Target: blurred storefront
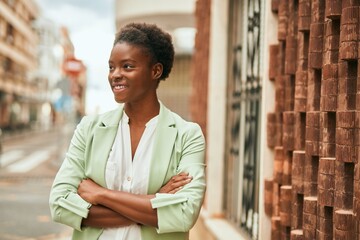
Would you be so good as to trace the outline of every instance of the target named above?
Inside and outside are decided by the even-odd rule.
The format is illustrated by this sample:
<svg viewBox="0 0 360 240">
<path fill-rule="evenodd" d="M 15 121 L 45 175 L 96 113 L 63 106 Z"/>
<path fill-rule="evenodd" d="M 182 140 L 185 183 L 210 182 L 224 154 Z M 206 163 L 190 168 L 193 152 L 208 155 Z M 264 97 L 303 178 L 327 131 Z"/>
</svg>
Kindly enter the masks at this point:
<svg viewBox="0 0 360 240">
<path fill-rule="evenodd" d="M 31 24 L 38 17 L 38 9 L 33 0 L 29 1 L 0 1 L 0 95 L 0 127 L 6 129 L 23 128 L 27 127 L 38 118 L 38 110 L 41 105 L 39 101 L 38 93 L 42 90 L 42 82 L 35 78 L 33 75 L 37 67 L 37 50 L 38 38 L 35 30 Z"/>
<path fill-rule="evenodd" d="M 50 104 L 51 112 L 51 124 L 61 124 L 65 121 L 76 122 L 84 115 L 85 109 L 86 74 L 86 68 L 82 61 L 75 57 L 75 50 L 66 27 L 57 25 L 50 20 L 41 18 L 36 21 L 35 25 L 39 35 L 40 41 L 39 49 L 38 53 L 39 65 L 38 69 L 36 73 L 37 78 L 44 79 L 47 83 L 47 93 L 45 98 L 46 106 Z M 45 122 L 50 121 L 45 116 Z"/>
<path fill-rule="evenodd" d="M 40 117 L 36 123 L 44 129 L 48 129 L 52 127 L 55 122 L 55 110 L 53 104 L 54 98 L 56 98 L 55 86 L 60 79 L 62 74 L 61 70 L 61 66 L 63 59 L 64 51 L 60 41 L 61 39 L 59 28 L 55 23 L 50 20 L 40 16 L 32 25 L 33 25 L 38 35 L 39 41 L 37 52 L 38 67 L 34 73 L 33 76 L 40 80 L 43 85 L 43 90 L 40 96 L 41 98 L 42 106 L 39 113 Z"/>
<path fill-rule="evenodd" d="M 171 34 L 173 38 L 175 49 L 175 58 L 173 68 L 170 77 L 161 83 L 158 92 L 159 99 L 171 109 L 187 119 L 190 119 L 190 110 L 191 78 L 191 67 L 195 33 L 194 13 L 195 7 L 195 0 L 176 1 L 158 0 L 153 1 L 133 0 L 116 0 L 116 10 L 115 14 L 116 20 L 116 28 L 119 29 L 128 23 L 135 22 L 144 22 L 156 24 Z"/>
<path fill-rule="evenodd" d="M 0 126 L 5 132 L 26 129 L 38 129 L 45 130 L 50 128 L 58 121 L 62 121 L 65 116 L 73 116 L 75 120 L 84 114 L 86 78 L 86 69 L 83 63 L 74 57 L 74 49 L 66 29 L 58 26 L 50 20 L 43 18 L 40 10 L 35 1 L 5 0 L 0 2 Z M 69 82 L 68 89 L 59 89 L 60 80 Z M 69 109 L 64 108 L 61 101 L 65 98 L 69 100 Z"/>
</svg>

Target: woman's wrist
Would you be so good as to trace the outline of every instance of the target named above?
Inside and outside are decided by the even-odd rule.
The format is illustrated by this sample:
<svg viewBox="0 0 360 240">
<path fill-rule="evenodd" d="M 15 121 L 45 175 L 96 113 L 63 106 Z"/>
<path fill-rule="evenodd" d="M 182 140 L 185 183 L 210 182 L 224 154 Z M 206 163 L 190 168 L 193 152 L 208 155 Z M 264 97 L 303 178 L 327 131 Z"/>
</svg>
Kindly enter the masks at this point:
<svg viewBox="0 0 360 240">
<path fill-rule="evenodd" d="M 101 191 L 98 191 L 95 198 L 96 203 L 99 204 L 104 205 L 103 201 L 107 198 L 108 194 L 110 194 L 111 190 L 110 190 L 106 188 L 102 188 Z"/>
</svg>

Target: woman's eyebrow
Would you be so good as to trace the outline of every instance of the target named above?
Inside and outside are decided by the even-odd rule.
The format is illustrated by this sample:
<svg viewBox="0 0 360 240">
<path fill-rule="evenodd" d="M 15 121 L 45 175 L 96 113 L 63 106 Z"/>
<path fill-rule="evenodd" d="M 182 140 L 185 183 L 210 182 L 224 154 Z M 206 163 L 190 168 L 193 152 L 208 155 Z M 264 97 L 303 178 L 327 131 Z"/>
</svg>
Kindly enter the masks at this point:
<svg viewBox="0 0 360 240">
<path fill-rule="evenodd" d="M 119 61 L 117 61 L 121 63 L 126 62 L 130 62 L 128 61 L 133 62 L 138 62 L 134 59 L 128 58 L 127 59 L 123 59 Z M 113 63 L 116 61 L 110 60 L 109 59 L 108 63 Z"/>
</svg>

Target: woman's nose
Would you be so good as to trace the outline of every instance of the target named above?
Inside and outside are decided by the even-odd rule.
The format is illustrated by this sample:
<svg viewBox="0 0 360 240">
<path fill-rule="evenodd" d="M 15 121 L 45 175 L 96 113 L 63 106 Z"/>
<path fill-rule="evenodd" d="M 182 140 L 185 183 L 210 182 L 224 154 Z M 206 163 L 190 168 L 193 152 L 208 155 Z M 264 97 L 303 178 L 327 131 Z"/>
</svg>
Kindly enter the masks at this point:
<svg viewBox="0 0 360 240">
<path fill-rule="evenodd" d="M 111 74 L 111 78 L 114 79 L 120 79 L 122 76 L 122 72 L 120 68 L 115 68 L 113 72 Z"/>
</svg>

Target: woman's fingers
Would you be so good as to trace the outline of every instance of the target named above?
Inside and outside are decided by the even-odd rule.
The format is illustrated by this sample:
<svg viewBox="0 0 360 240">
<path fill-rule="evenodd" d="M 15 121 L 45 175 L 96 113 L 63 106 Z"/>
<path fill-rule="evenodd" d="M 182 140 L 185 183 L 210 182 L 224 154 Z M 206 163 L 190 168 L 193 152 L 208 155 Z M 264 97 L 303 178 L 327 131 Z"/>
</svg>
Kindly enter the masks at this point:
<svg viewBox="0 0 360 240">
<path fill-rule="evenodd" d="M 170 183 L 170 186 L 169 193 L 175 193 L 180 190 L 181 190 L 183 186 L 184 186 L 190 182 L 191 182 L 192 178 L 192 177 L 187 174 L 189 173 L 181 173 L 177 175 L 172 177 L 169 183 Z"/>
<path fill-rule="evenodd" d="M 173 194 L 177 192 L 183 188 L 181 187 L 179 187 L 175 189 L 169 192 L 169 193 Z"/>
<path fill-rule="evenodd" d="M 191 176 L 178 176 L 173 179 L 172 180 L 171 187 L 175 189 L 176 188 L 182 187 L 183 186 L 190 182 L 191 182 L 192 178 Z"/>
<path fill-rule="evenodd" d="M 188 183 L 191 182 L 192 178 L 188 173 L 187 173 L 182 172 L 177 175 L 173 176 L 160 190 L 159 192 L 162 193 L 175 193 Z"/>
</svg>

